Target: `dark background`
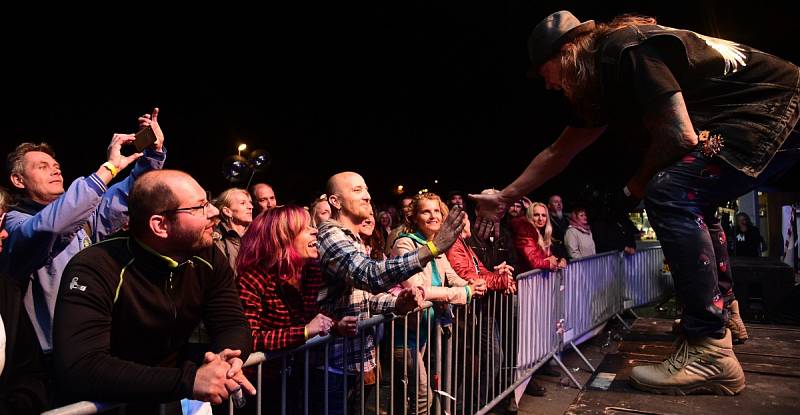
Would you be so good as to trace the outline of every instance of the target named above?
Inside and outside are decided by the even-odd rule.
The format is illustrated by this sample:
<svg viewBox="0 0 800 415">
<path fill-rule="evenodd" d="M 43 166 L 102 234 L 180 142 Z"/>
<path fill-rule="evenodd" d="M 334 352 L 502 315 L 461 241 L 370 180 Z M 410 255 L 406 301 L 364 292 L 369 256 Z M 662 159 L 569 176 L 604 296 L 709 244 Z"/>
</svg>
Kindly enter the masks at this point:
<svg viewBox="0 0 800 415">
<path fill-rule="evenodd" d="M 570 9 L 578 18 L 605 21 L 620 13 L 633 12 L 656 16 L 661 23 L 743 43 L 800 63 L 798 17 L 774 2 L 693 1 L 689 2 L 567 2 L 487 1 L 481 3 L 439 2 L 324 6 L 298 2 L 291 9 L 266 3 L 257 9 L 193 5 L 177 10 L 159 10 L 149 3 L 121 11 L 91 10 L 92 18 L 67 17 L 56 10 L 7 13 L 2 35 L 3 58 L 0 127 L 2 155 L 22 141 L 46 141 L 53 144 L 67 180 L 94 172 L 103 161 L 106 147 L 113 132 L 135 132 L 135 118 L 155 106 L 162 108 L 160 120 L 167 137 L 168 167 L 188 171 L 215 194 L 228 186 L 220 171 L 224 157 L 235 154 L 239 142 L 270 151 L 274 161 L 270 170 L 255 177 L 274 184 L 279 201 L 306 203 L 321 192 L 329 174 L 350 169 L 364 174 L 374 199 L 389 201 L 392 188 L 400 183 L 413 192 L 423 187 L 443 193 L 454 188 L 475 192 L 490 186 L 501 188 L 518 175 L 536 153 L 552 142 L 564 126 L 566 115 L 560 97 L 544 90 L 540 81 L 527 80 L 526 40 L 532 27 L 553 10 Z M 585 181 L 611 180 L 615 167 L 632 161 L 624 153 L 604 148 L 602 139 L 574 161 L 566 173 L 533 194 L 540 201 L 555 191 L 571 196 Z"/>
</svg>

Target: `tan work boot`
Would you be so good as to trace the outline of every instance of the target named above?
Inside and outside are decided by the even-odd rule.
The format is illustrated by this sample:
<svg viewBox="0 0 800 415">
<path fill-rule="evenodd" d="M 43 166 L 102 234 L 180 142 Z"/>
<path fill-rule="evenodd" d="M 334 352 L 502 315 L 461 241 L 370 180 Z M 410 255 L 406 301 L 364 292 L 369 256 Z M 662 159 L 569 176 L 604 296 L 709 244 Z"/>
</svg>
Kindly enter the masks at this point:
<svg viewBox="0 0 800 415">
<path fill-rule="evenodd" d="M 633 368 L 630 377 L 630 382 L 633 387 L 644 391 L 661 394 L 676 395 L 684 395 L 696 393 L 708 393 L 720 395 L 736 395 L 746 387 L 744 373 L 733 351 L 730 331 L 726 329 L 726 335 L 722 340 L 708 337 L 692 342 L 684 339 L 675 354 L 660 364 L 639 366 Z"/>
<path fill-rule="evenodd" d="M 729 305 L 729 318 L 725 325 L 732 333 L 733 344 L 743 344 L 749 337 L 744 323 L 739 312 L 739 305 L 737 300 L 733 300 Z"/>
</svg>

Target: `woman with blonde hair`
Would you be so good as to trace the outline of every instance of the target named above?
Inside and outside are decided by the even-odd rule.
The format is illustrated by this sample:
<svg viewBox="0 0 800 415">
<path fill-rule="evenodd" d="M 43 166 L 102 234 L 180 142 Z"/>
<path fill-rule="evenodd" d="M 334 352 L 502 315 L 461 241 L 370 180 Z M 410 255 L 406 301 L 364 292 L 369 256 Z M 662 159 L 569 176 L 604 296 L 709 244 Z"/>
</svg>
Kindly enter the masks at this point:
<svg viewBox="0 0 800 415">
<path fill-rule="evenodd" d="M 211 202 L 220 211 L 220 221 L 216 228 L 214 238 L 215 245 L 225 254 L 232 269 L 236 275 L 236 261 L 241 245 L 241 238 L 245 233 L 248 227 L 253 220 L 253 206 L 250 194 L 246 190 L 239 188 L 229 188 L 223 192 Z"/>
<path fill-rule="evenodd" d="M 403 380 L 412 386 L 417 378 L 419 387 L 416 393 L 410 392 L 408 407 L 410 413 L 426 413 L 432 402 L 432 392 L 428 386 L 426 369 L 423 360 L 427 339 L 427 311 L 419 321 L 419 331 L 416 330 L 416 324 L 410 319 L 405 333 L 402 324 L 396 324 L 394 357 L 397 373 L 408 373 L 408 378 L 397 377 L 395 391 L 402 391 Z M 482 296 L 486 290 L 486 281 L 478 278 L 468 282 L 456 274 L 444 253 L 438 253 L 433 261 L 429 262 L 421 272 L 414 275 L 402 283 L 402 287 L 417 287 L 423 291 L 425 300 L 453 304 L 467 304 L 473 296 Z M 425 245 L 435 237 L 448 213 L 448 208 L 435 193 L 423 193 L 415 196 L 406 211 L 406 220 L 401 234 L 394 244 L 391 256 L 395 257 L 414 251 Z M 401 397 L 395 397 L 396 410 L 401 413 L 405 403 Z M 408 335 L 404 343 L 404 333 Z M 407 366 L 404 371 L 404 361 Z"/>
<path fill-rule="evenodd" d="M 331 213 L 331 208 L 327 199 L 327 195 L 323 194 L 310 203 L 309 212 L 311 216 L 312 224 L 315 227 L 327 220 L 330 219 Z"/>
<path fill-rule="evenodd" d="M 566 267 L 566 259 L 558 258 L 551 254 L 552 236 L 552 227 L 549 221 L 549 214 L 547 206 L 539 202 L 534 202 L 527 208 L 525 216 L 519 216 L 511 221 L 510 225 L 514 234 L 515 245 L 520 259 L 520 265 L 526 270 L 543 269 L 552 271 Z"/>
</svg>

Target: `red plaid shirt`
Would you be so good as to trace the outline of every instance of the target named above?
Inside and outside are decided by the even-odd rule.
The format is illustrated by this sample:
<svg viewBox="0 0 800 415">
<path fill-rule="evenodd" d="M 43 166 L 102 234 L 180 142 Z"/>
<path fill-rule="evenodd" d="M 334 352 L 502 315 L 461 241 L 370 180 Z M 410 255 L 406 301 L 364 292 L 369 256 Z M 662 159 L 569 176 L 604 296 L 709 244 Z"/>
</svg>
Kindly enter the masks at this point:
<svg viewBox="0 0 800 415">
<path fill-rule="evenodd" d="M 253 351 L 272 351 L 301 345 L 306 341 L 304 328 L 319 312 L 317 297 L 322 285 L 322 279 L 318 264 L 306 266 L 302 274 L 299 290 L 284 280 L 268 274 L 261 266 L 237 276 L 237 285 L 245 316 L 251 329 L 254 344 Z"/>
</svg>

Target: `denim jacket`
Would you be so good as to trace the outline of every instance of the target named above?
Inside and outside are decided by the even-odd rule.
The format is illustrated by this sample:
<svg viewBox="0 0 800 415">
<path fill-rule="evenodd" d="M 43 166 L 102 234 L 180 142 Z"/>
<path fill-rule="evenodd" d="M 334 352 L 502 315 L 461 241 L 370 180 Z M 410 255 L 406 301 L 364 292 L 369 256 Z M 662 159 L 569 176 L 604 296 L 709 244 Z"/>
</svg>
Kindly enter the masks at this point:
<svg viewBox="0 0 800 415">
<path fill-rule="evenodd" d="M 800 69 L 792 63 L 741 44 L 697 34 L 693 32 L 655 25 L 645 25 L 620 29 L 599 40 L 598 64 L 601 72 L 604 98 L 609 100 L 613 112 L 614 100 L 626 97 L 614 97 L 614 91 L 624 90 L 625 84 L 620 66 L 624 51 L 647 42 L 660 49 L 681 48 L 688 67 L 688 82 L 681 82 L 682 91 L 689 115 L 696 130 L 707 130 L 724 138 L 724 146 L 717 156 L 747 176 L 758 177 L 794 128 L 800 114 Z"/>
</svg>

